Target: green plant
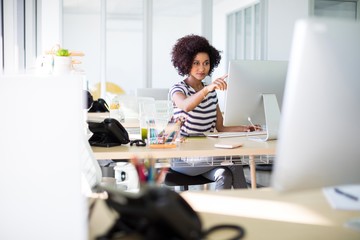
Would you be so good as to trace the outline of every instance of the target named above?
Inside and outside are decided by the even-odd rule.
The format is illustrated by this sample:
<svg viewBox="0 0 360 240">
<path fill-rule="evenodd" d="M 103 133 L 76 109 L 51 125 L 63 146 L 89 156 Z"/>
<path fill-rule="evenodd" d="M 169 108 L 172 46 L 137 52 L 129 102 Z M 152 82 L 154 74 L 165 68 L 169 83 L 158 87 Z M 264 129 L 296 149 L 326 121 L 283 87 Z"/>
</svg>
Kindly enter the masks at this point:
<svg viewBox="0 0 360 240">
<path fill-rule="evenodd" d="M 60 48 L 56 53 L 57 56 L 70 56 L 70 51 L 69 53 L 68 49 L 66 49 Z"/>
</svg>

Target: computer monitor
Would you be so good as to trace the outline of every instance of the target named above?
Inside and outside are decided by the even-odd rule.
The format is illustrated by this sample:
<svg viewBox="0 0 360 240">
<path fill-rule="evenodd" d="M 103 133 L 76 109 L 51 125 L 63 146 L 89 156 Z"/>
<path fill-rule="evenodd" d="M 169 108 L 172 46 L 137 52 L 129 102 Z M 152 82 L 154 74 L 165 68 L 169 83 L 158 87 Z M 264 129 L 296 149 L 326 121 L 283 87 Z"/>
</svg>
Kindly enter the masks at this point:
<svg viewBox="0 0 360 240">
<path fill-rule="evenodd" d="M 248 117 L 252 123 L 266 126 L 267 135 L 259 140 L 265 140 L 277 139 L 277 135 L 280 118 L 280 110 L 282 105 L 282 101 L 287 72 L 288 61 L 271 61 L 249 60 L 235 60 L 230 62 L 227 81 L 228 87 L 225 93 L 224 118 L 224 126 L 250 125 Z"/>
<path fill-rule="evenodd" d="M 360 147 L 359 143 L 360 127 L 360 23 L 347 21 L 311 18 L 296 22 L 289 64 L 289 69 L 284 99 L 277 151 L 271 183 L 275 189 L 282 191 L 300 190 L 346 184 L 360 184 Z"/>
<path fill-rule="evenodd" d="M 83 117 L 82 86 L 82 76 L 73 74 L 55 76 L 26 74 L 24 75 L 0 75 L 0 95 L 5 104 L 2 104 L 0 122 L 0 153 L 1 157 L 0 180 L 0 188 L 2 192 L 0 203 L 0 239 L 88 239 L 87 199 L 81 193 L 81 173 L 85 167 L 82 158 L 84 156 L 82 147 L 84 123 Z"/>
</svg>

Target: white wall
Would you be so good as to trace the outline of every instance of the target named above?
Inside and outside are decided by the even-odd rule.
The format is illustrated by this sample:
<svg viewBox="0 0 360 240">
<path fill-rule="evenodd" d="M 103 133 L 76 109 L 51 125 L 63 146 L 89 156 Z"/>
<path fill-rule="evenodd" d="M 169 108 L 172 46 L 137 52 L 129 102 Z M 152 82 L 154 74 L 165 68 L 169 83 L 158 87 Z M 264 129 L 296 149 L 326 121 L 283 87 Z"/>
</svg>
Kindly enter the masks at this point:
<svg viewBox="0 0 360 240">
<path fill-rule="evenodd" d="M 129 20 L 123 21 L 114 19 L 110 19 L 107 24 L 107 65 L 107 80 L 115 83 L 122 87 L 127 94 L 134 95 L 135 89 L 143 84 L 143 71 L 144 67 L 143 54 L 143 33 L 141 20 Z"/>
<path fill-rule="evenodd" d="M 100 18 L 99 14 L 93 13 L 86 14 L 68 13 L 64 14 L 63 42 L 62 47 L 75 51 L 82 51 L 86 56 L 77 58 L 82 63 L 79 65 L 75 68 L 85 70 L 88 81 L 89 81 L 94 83 L 100 81 Z"/>
<path fill-rule="evenodd" d="M 184 77 L 179 76 L 177 72 L 173 66 L 171 60 L 171 54 L 172 48 L 175 43 L 177 39 L 189 34 L 201 34 L 201 21 L 200 15 L 189 17 L 186 18 L 182 17 L 155 17 L 153 24 L 154 24 L 153 41 L 153 88 L 170 88 L 174 84 L 184 79 Z"/>
<path fill-rule="evenodd" d="M 294 25 L 295 21 L 300 18 L 304 18 L 308 16 L 309 8 L 309 1 L 299 0 L 283 1 L 285 0 L 269 0 L 268 3 L 267 30 L 268 33 L 267 38 L 267 60 L 288 60 L 290 52 Z"/>
<path fill-rule="evenodd" d="M 41 52 L 47 51 L 51 49 L 55 44 L 62 43 L 62 0 L 47 0 L 45 1 L 41 1 L 41 25 L 40 29 L 41 33 L 40 37 L 41 45 Z"/>
<path fill-rule="evenodd" d="M 143 45 L 142 41 L 143 33 L 142 19 L 136 19 L 124 21 L 120 19 L 107 19 L 107 81 L 111 81 L 117 84 L 123 88 L 127 94 L 134 95 L 136 88 L 143 88 Z M 193 33 L 200 34 L 201 28 L 201 22 L 200 15 L 196 15 L 191 17 L 173 16 L 155 16 L 153 20 L 153 60 L 152 64 L 153 68 L 153 82 L 152 87 L 159 88 L 169 88 L 175 83 L 181 80 L 171 62 L 171 50 L 177 39 L 185 35 Z M 79 67 L 85 71 L 90 87 L 100 80 L 100 15 L 95 13 L 90 14 L 64 13 L 64 37 L 63 46 L 72 50 L 83 51 L 86 55 L 80 59 L 82 63 Z"/>
<path fill-rule="evenodd" d="M 299 0 L 283 1 L 285 0 L 264 0 L 260 2 L 266 7 L 265 9 L 266 13 L 267 35 L 265 35 L 265 59 L 272 60 L 288 60 L 290 52 L 294 24 L 297 19 L 308 16 L 309 8 L 309 1 Z M 213 13 L 213 45 L 218 49 L 224 51 L 222 55 L 222 61 L 217 69 L 216 68 L 213 74 L 213 78 L 220 76 L 227 72 L 226 53 L 226 39 L 227 33 L 226 26 L 227 16 L 234 12 L 259 2 L 259 0 L 246 0 L 242 1 L 224 0 L 214 6 Z M 223 108 L 224 92 L 218 92 L 218 95 L 220 103 L 220 108 Z"/>
<path fill-rule="evenodd" d="M 213 38 L 212 45 L 219 50 L 223 51 L 222 55 L 222 60 L 218 68 L 214 70 L 213 77 L 221 76 L 225 74 L 227 71 L 226 67 L 227 65 L 225 61 L 226 51 L 227 21 L 227 16 L 232 13 L 255 3 L 259 2 L 259 0 L 240 0 L 236 1 L 232 0 L 224 0 L 215 4 L 213 10 L 213 35 L 212 40 Z"/>
<path fill-rule="evenodd" d="M 138 18 L 128 22 L 126 26 L 119 20 L 111 19 L 108 23 L 107 48 L 108 46 L 107 61 L 107 78 L 121 86 L 129 94 L 134 94 L 136 88 L 143 87 L 142 71 L 143 67 L 142 20 Z M 182 79 L 172 66 L 170 53 L 173 45 L 178 38 L 191 33 L 201 34 L 201 19 L 200 10 L 191 16 L 153 16 L 153 49 L 152 76 L 153 82 L 152 87 L 168 87 Z M 100 81 L 100 14 L 88 14 L 64 13 L 64 47 L 75 50 L 83 51 L 85 55 L 80 66 L 85 70 L 90 85 Z M 268 32 L 266 45 L 267 49 L 266 58 L 270 60 L 286 60 L 289 56 L 294 22 L 298 19 L 308 15 L 309 1 L 299 0 L 286 1 L 282 0 L 262 0 L 268 5 Z M 213 78 L 222 75 L 227 72 L 226 65 L 226 19 L 229 14 L 260 1 L 258 0 L 224 0 L 214 1 L 213 18 L 213 29 L 212 44 L 218 49 L 222 51 L 222 61 L 213 74 Z"/>
</svg>

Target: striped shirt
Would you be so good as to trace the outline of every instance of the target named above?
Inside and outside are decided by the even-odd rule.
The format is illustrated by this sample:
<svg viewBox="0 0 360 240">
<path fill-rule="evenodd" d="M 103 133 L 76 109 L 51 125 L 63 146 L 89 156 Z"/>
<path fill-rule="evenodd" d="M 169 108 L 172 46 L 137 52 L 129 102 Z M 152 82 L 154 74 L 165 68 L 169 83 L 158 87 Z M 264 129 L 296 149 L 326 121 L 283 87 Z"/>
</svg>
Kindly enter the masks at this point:
<svg viewBox="0 0 360 240">
<path fill-rule="evenodd" d="M 196 108 L 195 107 L 192 111 L 186 112 L 177 107 L 174 102 L 174 118 L 184 117 L 185 121 L 181 129 L 181 133 L 207 132 L 213 132 L 216 126 L 216 109 L 218 102 L 216 91 L 209 92 L 209 93 Z M 181 92 L 188 97 L 192 95 L 196 94 L 196 92 L 192 87 L 185 83 L 185 81 L 181 81 L 173 86 L 170 90 L 170 95 L 172 99 L 173 94 L 177 92 Z"/>
</svg>

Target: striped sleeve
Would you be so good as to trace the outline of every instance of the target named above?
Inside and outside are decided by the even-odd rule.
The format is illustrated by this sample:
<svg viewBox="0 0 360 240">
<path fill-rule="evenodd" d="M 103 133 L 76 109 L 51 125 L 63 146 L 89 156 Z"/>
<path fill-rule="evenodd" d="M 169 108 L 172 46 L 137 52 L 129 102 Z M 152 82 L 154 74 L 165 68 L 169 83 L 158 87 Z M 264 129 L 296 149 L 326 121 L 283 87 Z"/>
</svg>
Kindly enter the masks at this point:
<svg viewBox="0 0 360 240">
<path fill-rule="evenodd" d="M 216 107 L 218 103 L 217 94 L 216 96 L 216 91 L 211 91 L 207 96 L 196 108 L 191 111 L 186 112 L 174 106 L 174 118 L 181 117 L 185 117 L 185 122 L 181 129 L 181 133 L 204 132 L 210 132 L 214 131 L 216 124 Z M 183 92 L 186 96 L 190 96 L 196 93 L 193 89 L 184 82 L 180 82 L 172 87 L 170 91 L 171 98 L 175 92 Z"/>
</svg>

